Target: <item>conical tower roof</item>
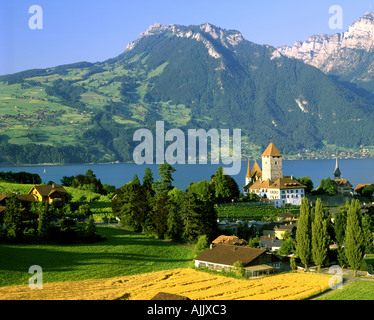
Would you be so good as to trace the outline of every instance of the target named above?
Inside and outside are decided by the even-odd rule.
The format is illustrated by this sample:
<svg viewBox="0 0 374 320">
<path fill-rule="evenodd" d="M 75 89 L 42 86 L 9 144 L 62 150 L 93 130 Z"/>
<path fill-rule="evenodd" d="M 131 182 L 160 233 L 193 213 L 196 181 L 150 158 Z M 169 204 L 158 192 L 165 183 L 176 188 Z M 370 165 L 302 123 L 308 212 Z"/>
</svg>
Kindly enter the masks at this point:
<svg viewBox="0 0 374 320">
<path fill-rule="evenodd" d="M 341 174 L 341 172 L 339 168 L 338 162 L 338 158 L 336 158 L 336 163 L 334 173 L 334 177 L 336 178 L 340 178 Z"/>
<path fill-rule="evenodd" d="M 251 173 L 252 178 L 253 176 L 257 176 L 259 178 L 263 177 L 262 176 L 262 171 L 258 164 L 256 160 L 255 161 L 255 162 L 252 168 Z"/>
<path fill-rule="evenodd" d="M 273 156 L 282 157 L 282 155 L 276 147 L 272 141 L 262 155 L 262 157 L 267 156 Z"/>
<path fill-rule="evenodd" d="M 248 162 L 247 171 L 246 178 L 251 178 L 250 162 L 250 161 L 248 158 Z"/>
</svg>

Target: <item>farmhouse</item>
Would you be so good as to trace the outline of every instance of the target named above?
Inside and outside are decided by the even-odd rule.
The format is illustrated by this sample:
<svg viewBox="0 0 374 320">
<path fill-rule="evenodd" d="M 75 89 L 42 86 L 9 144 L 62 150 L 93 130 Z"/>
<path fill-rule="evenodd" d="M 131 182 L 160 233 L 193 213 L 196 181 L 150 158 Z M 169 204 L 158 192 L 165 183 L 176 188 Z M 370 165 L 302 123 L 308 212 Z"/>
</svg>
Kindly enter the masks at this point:
<svg viewBox="0 0 374 320">
<path fill-rule="evenodd" d="M 258 249 L 247 247 L 223 244 L 219 244 L 203 252 L 195 258 L 195 266 L 197 267 L 206 268 L 219 271 L 229 271 L 235 269 L 234 264 L 238 261 L 242 263 L 247 275 L 252 276 L 257 276 L 274 272 L 281 267 L 281 262 L 276 256 L 263 249 Z"/>
<path fill-rule="evenodd" d="M 271 251 L 276 251 L 280 249 L 281 245 L 283 240 L 277 239 L 270 239 L 270 236 L 269 239 L 260 239 L 260 247 L 261 249 L 265 249 Z"/>
<path fill-rule="evenodd" d="M 247 241 L 243 239 L 238 239 L 240 238 L 234 235 L 230 236 L 225 235 L 221 235 L 211 242 L 213 246 L 219 244 L 227 244 L 241 246 L 248 245 L 248 243 Z"/>
<path fill-rule="evenodd" d="M 273 222 L 266 224 L 263 228 L 263 235 L 266 236 L 273 236 L 277 238 L 278 239 L 283 239 L 286 232 L 293 234 L 296 230 L 297 226 L 297 222 L 295 221 L 283 221 L 279 222 Z"/>
<path fill-rule="evenodd" d="M 301 200 L 305 195 L 305 191 L 306 187 L 291 176 L 292 177 L 283 177 L 282 160 L 282 155 L 273 143 L 270 144 L 262 155 L 262 171 L 256 161 L 251 171 L 249 159 L 248 162 L 247 173 L 245 179 L 244 193 L 254 193 L 262 199 L 266 199 L 271 202 L 274 206 L 279 207 L 283 206 L 286 204 L 297 205 L 301 205 Z"/>
<path fill-rule="evenodd" d="M 30 195 L 34 196 L 37 201 L 46 201 L 49 203 L 57 202 L 66 203 L 67 201 L 67 191 L 61 185 L 57 185 L 51 184 L 53 185 L 47 185 L 33 186 L 29 192 L 28 195 Z"/>
</svg>

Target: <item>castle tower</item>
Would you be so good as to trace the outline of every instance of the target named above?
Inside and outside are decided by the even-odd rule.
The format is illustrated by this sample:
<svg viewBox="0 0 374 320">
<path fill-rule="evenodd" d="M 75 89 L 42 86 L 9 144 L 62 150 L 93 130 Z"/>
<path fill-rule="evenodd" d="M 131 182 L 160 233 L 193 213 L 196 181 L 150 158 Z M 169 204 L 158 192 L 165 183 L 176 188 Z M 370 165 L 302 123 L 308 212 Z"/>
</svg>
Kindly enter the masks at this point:
<svg viewBox="0 0 374 320">
<path fill-rule="evenodd" d="M 245 179 L 245 185 L 248 185 L 251 181 L 252 180 L 250 166 L 250 160 L 248 159 L 247 173 Z"/>
<path fill-rule="evenodd" d="M 282 162 L 282 155 L 279 151 L 275 146 L 274 143 L 270 143 L 266 150 L 265 151 L 262 155 L 262 181 L 267 181 L 269 178 L 271 182 L 275 182 L 278 179 L 283 177 Z"/>
</svg>

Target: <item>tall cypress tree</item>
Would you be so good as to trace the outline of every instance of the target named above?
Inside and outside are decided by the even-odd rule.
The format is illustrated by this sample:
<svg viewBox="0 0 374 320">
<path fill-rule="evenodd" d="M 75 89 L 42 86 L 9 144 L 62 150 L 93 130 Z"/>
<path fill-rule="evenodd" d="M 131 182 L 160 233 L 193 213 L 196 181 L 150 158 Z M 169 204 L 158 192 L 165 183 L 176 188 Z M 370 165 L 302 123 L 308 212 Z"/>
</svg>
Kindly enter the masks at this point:
<svg viewBox="0 0 374 320">
<path fill-rule="evenodd" d="M 315 207 L 314 218 L 312 225 L 312 257 L 314 262 L 318 267 L 318 272 L 321 266 L 325 261 L 327 257 L 328 247 L 328 238 L 327 221 L 324 217 L 324 214 L 322 208 L 321 200 L 317 199 Z"/>
<path fill-rule="evenodd" d="M 356 276 L 357 272 L 361 265 L 363 260 L 364 254 L 364 247 L 363 249 L 364 241 L 363 234 L 361 224 L 361 219 L 360 204 L 358 200 L 352 200 L 350 207 L 348 211 L 347 216 L 346 236 L 344 244 L 345 252 L 348 262 L 354 272 L 354 276 Z"/>
<path fill-rule="evenodd" d="M 310 231 L 311 227 L 310 222 L 310 210 L 308 200 L 305 196 L 302 200 L 300 210 L 300 215 L 297 227 L 296 236 L 296 251 L 298 256 L 307 270 L 307 265 L 310 259 L 311 253 L 311 236 Z"/>
</svg>

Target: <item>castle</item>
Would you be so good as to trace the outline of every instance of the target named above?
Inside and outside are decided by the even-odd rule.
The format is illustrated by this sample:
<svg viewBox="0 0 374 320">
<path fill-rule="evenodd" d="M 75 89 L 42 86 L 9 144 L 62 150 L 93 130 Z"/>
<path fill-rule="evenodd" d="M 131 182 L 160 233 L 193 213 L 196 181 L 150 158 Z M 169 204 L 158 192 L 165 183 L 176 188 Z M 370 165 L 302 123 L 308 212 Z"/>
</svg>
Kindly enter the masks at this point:
<svg viewBox="0 0 374 320">
<path fill-rule="evenodd" d="M 245 193 L 254 193 L 262 199 L 268 199 L 275 207 L 281 207 L 286 204 L 297 205 L 301 205 L 301 200 L 305 195 L 305 191 L 306 187 L 291 176 L 292 177 L 283 177 L 282 159 L 282 155 L 273 143 L 270 143 L 262 155 L 262 170 L 256 160 L 251 170 L 249 159 L 248 162 L 247 173 L 245 179 L 245 185 L 243 188 Z"/>
</svg>

